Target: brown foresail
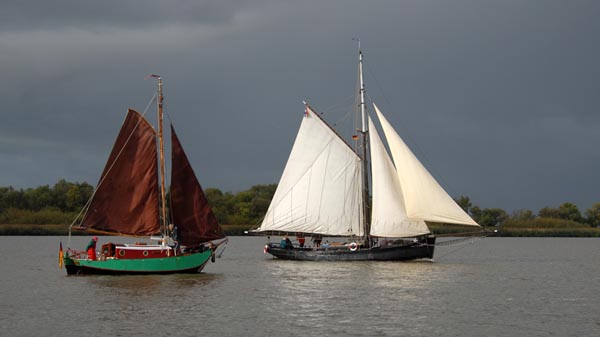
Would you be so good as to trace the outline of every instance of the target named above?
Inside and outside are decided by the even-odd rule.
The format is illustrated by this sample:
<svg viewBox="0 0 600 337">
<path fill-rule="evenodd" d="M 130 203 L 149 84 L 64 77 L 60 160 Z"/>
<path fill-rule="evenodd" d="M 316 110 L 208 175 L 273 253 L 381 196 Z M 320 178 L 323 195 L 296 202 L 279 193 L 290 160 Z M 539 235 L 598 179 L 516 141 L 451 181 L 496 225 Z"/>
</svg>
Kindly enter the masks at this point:
<svg viewBox="0 0 600 337">
<path fill-rule="evenodd" d="M 225 237 L 224 233 L 210 207 L 203 191 L 194 173 L 192 168 L 172 126 L 171 127 L 172 149 L 171 201 L 171 211 L 173 222 L 178 228 L 181 244 L 190 246 L 209 241 Z"/>
<path fill-rule="evenodd" d="M 156 143 L 156 133 L 150 124 L 137 111 L 129 110 L 103 172 L 89 208 L 80 227 L 109 233 L 145 236 L 160 233 L 158 186 L 158 173 Z"/>
</svg>

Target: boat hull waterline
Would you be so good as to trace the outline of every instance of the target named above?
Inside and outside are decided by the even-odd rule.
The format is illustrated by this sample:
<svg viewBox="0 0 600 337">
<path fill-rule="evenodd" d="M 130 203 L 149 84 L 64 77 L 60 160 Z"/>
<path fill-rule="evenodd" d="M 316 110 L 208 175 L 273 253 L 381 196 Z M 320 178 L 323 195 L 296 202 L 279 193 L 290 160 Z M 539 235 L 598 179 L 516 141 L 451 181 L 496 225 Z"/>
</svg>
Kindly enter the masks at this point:
<svg viewBox="0 0 600 337">
<path fill-rule="evenodd" d="M 426 238 L 426 242 L 416 242 L 403 245 L 388 247 L 376 247 L 368 249 L 357 249 L 353 251 L 346 247 L 338 247 L 325 249 L 301 248 L 288 249 L 280 248 L 279 244 L 269 243 L 267 246 L 266 252 L 277 258 L 287 260 L 326 261 L 405 261 L 421 259 L 433 259 L 436 238 L 432 236 Z"/>
<path fill-rule="evenodd" d="M 99 260 L 64 258 L 64 263 L 68 275 L 78 275 L 101 274 L 106 275 L 159 274 L 190 273 L 200 273 L 208 261 L 214 255 L 210 249 L 206 251 L 195 253 L 188 253 L 176 256 L 160 258 L 134 259 L 113 259 Z"/>
</svg>

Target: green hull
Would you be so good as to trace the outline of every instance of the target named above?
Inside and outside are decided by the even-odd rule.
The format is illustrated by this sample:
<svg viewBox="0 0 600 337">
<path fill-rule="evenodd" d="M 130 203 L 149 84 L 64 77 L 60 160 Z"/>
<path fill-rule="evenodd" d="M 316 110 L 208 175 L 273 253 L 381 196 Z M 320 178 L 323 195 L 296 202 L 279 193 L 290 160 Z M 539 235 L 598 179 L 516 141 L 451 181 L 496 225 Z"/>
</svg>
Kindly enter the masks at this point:
<svg viewBox="0 0 600 337">
<path fill-rule="evenodd" d="M 134 259 L 117 259 L 95 260 L 64 258 L 64 262 L 68 275 L 97 274 L 158 274 L 181 273 L 197 273 L 201 271 L 212 255 L 212 251 L 208 250 L 203 252 L 186 254 L 182 255 L 162 258 Z"/>
</svg>

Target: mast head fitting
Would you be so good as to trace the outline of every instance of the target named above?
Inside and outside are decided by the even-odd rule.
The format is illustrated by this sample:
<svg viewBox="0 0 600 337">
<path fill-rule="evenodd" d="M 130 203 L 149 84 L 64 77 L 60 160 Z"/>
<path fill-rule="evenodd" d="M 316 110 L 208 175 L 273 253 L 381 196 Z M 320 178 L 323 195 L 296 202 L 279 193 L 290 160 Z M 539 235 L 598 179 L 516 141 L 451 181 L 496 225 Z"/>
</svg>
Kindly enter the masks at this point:
<svg viewBox="0 0 600 337">
<path fill-rule="evenodd" d="M 151 78 L 156 78 L 160 80 L 162 79 L 160 75 L 152 74 L 148 75 L 143 79 L 147 80 Z"/>
</svg>

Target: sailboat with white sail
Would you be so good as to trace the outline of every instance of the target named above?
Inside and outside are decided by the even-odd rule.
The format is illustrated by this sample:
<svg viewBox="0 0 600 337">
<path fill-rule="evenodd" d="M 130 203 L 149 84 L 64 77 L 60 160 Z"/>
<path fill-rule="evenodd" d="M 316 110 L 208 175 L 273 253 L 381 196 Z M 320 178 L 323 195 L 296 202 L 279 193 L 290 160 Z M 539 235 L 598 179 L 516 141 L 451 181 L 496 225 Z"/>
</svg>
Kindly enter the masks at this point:
<svg viewBox="0 0 600 337">
<path fill-rule="evenodd" d="M 315 245 L 308 247 L 302 244 L 295 246 L 290 241 L 270 242 L 264 248 L 265 252 L 282 259 L 307 260 L 355 261 L 360 260 L 408 260 L 426 258 L 433 258 L 436 238 L 427 226 L 427 222 L 479 226 L 447 193 L 420 162 L 374 103 L 372 113 L 367 111 L 363 73 L 363 55 L 359 46 L 359 100 L 361 125 L 359 135 L 352 138 L 358 142 L 355 149 L 347 142 L 306 102 L 304 116 L 291 152 L 274 196 L 262 222 L 251 234 L 274 236 L 296 235 L 300 242 L 311 236 Z M 390 150 L 391 157 L 373 122 L 375 115 L 379 121 Z M 324 237 L 332 238 L 332 242 L 322 242 Z"/>
</svg>

